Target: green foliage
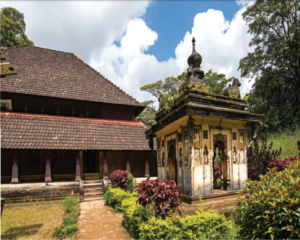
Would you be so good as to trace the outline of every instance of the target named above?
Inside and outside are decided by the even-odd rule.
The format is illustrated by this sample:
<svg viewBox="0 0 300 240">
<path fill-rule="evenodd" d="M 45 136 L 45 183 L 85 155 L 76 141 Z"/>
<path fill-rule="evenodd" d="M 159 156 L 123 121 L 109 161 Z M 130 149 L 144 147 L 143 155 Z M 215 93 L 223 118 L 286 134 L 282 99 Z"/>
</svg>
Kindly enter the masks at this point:
<svg viewBox="0 0 300 240">
<path fill-rule="evenodd" d="M 133 192 L 135 187 L 134 184 L 134 179 L 132 174 L 130 172 L 127 177 L 127 184 L 128 182 L 127 188 L 130 193 L 131 193 Z"/>
<path fill-rule="evenodd" d="M 65 198 L 62 202 L 62 207 L 64 211 L 64 215 L 63 217 L 62 224 L 54 229 L 53 235 L 58 238 L 61 239 L 66 237 L 70 237 L 75 234 L 75 233 L 78 229 L 77 223 L 78 217 L 80 214 L 79 203 L 77 199 L 73 196 L 70 196 Z"/>
<path fill-rule="evenodd" d="M 25 15 L 14 8 L 10 7 L 5 7 L 0 10 L 0 26 L 1 24 L 0 33 L 1 47 L 8 47 L 20 45 L 25 44 L 30 45 L 34 45 L 32 41 L 29 40 L 25 33 L 26 24 L 25 23 L 24 16 Z"/>
<path fill-rule="evenodd" d="M 140 232 L 139 237 L 142 239 L 235 239 L 234 230 L 234 225 L 232 221 L 226 220 L 225 216 L 216 212 L 209 211 L 207 212 L 200 208 L 195 215 L 189 216 L 184 217 L 186 218 L 171 217 L 164 219 L 154 217 L 150 218 L 148 222 L 143 223 L 140 227 Z"/>
<path fill-rule="evenodd" d="M 129 232 L 132 237 L 137 238 L 138 238 L 139 234 L 139 227 L 154 215 L 154 208 L 153 204 L 150 205 L 145 208 L 138 203 L 137 202 L 137 197 L 130 197 L 132 198 L 125 199 L 122 203 L 122 207 L 121 207 L 123 214 L 123 215 L 125 222 L 125 227 Z"/>
<path fill-rule="evenodd" d="M 151 100 L 148 100 L 141 103 L 146 106 L 145 110 L 136 117 L 136 121 L 140 121 L 144 123 L 149 128 L 155 124 L 156 124 L 155 116 L 156 112 L 156 109 L 154 105 L 155 101 Z"/>
<path fill-rule="evenodd" d="M 250 93 L 247 97 L 248 108 L 250 112 L 266 114 L 263 124 L 263 133 L 277 132 L 279 129 L 294 128 L 296 124 L 300 122 L 300 72 L 299 68 L 300 54 L 300 27 L 299 0 L 291 0 L 287 1 L 275 0 L 257 0 L 254 4 L 250 5 L 243 14 L 243 18 L 249 26 L 249 32 L 253 37 L 249 45 L 255 47 L 254 52 L 250 53 L 244 58 L 240 60 L 239 68 L 243 77 L 256 78 Z"/>
<path fill-rule="evenodd" d="M 66 197 L 63 201 L 62 199 L 62 207 L 65 212 L 70 212 L 74 211 L 78 208 L 79 204 L 78 199 L 77 201 L 76 197 L 72 196 L 70 196 Z"/>
<path fill-rule="evenodd" d="M 211 71 L 213 70 L 211 68 L 205 75 L 203 79 L 201 79 L 205 82 L 208 92 L 214 94 L 222 95 L 223 93 L 224 88 L 226 87 L 229 82 L 233 81 L 234 77 L 233 77 L 226 79 L 225 76 L 227 75 L 223 74 L 219 74 L 215 72 Z"/>
<path fill-rule="evenodd" d="M 277 173 L 275 169 L 271 169 L 266 175 L 260 175 L 260 181 L 247 181 L 247 187 L 240 191 L 240 195 L 245 194 L 245 198 L 239 198 L 235 214 L 236 223 L 241 227 L 240 236 L 244 238 L 275 239 L 300 239 L 300 233 L 299 223 L 300 215 L 300 161 L 295 162 L 297 163 L 288 166 L 285 170 Z"/>
<path fill-rule="evenodd" d="M 107 204 L 111 206 L 118 212 L 122 209 L 120 209 L 121 207 L 122 201 L 127 198 L 129 198 L 133 195 L 130 194 L 130 192 L 126 192 L 119 188 L 115 188 L 109 187 L 109 189 L 105 192 L 104 197 L 105 200 Z"/>
</svg>

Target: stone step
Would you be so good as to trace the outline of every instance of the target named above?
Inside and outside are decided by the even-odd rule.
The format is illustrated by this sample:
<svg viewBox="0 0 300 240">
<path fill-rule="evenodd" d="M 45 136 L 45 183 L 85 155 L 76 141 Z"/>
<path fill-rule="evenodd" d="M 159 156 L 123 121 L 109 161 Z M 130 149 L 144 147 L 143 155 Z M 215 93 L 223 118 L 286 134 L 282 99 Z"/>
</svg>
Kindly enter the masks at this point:
<svg viewBox="0 0 300 240">
<path fill-rule="evenodd" d="M 83 180 L 84 185 L 85 184 L 96 183 L 101 183 L 102 185 L 102 179 L 98 179 L 94 180 Z"/>
<path fill-rule="evenodd" d="M 99 188 L 92 188 L 84 189 L 84 193 L 93 192 L 103 192 L 103 188 L 101 187 L 97 187 Z"/>
<path fill-rule="evenodd" d="M 93 201 L 96 201 L 103 200 L 103 197 L 96 197 L 92 198 L 83 198 L 85 199 L 81 202 Z"/>
<path fill-rule="evenodd" d="M 90 193 L 84 193 L 84 197 L 87 198 L 85 197 L 96 196 L 103 196 L 103 192 L 94 192 Z"/>
</svg>

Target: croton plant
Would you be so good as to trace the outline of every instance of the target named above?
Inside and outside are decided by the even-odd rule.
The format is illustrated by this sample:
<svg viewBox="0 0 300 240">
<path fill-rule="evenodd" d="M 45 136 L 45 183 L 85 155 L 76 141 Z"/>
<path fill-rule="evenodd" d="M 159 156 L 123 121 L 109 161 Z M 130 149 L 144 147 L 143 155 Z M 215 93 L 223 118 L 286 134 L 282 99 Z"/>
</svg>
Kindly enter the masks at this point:
<svg viewBox="0 0 300 240">
<path fill-rule="evenodd" d="M 114 170 L 110 176 L 111 184 L 115 186 L 122 188 L 120 189 L 125 189 L 127 186 L 127 178 L 128 174 L 129 174 L 127 170 Z"/>
<path fill-rule="evenodd" d="M 181 202 L 179 198 L 179 187 L 174 180 L 164 180 L 158 179 L 154 180 L 150 180 L 148 177 L 146 180 L 139 184 L 135 191 L 138 192 L 138 201 L 141 205 L 145 207 L 150 204 L 154 202 L 154 210 L 156 214 L 161 216 L 164 218 L 175 212 L 177 210 L 181 216 Z"/>
</svg>

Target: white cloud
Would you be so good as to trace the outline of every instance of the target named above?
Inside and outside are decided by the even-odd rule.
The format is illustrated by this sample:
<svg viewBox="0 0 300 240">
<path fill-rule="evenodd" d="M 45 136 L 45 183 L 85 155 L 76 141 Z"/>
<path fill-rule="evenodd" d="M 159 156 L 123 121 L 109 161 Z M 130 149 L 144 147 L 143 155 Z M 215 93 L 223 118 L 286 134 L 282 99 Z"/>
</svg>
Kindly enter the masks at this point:
<svg viewBox="0 0 300 240">
<path fill-rule="evenodd" d="M 187 31 L 183 39 L 178 44 L 175 50 L 175 57 L 163 62 L 159 62 L 154 55 L 147 54 L 146 51 L 159 40 L 157 33 L 148 27 L 146 23 L 141 18 L 146 12 L 149 2 L 140 1 L 98 2 L 91 1 L 79 2 L 47 2 L 43 1 L 21 2 L 10 1 L 12 2 L 1 2 L 0 7 L 9 6 L 14 7 L 25 14 L 25 20 L 27 24 L 26 34 L 38 46 L 74 53 L 85 61 L 125 91 L 140 101 L 152 98 L 149 94 L 140 91 L 139 87 L 170 76 L 177 76 L 187 68 L 187 59 L 192 51 L 191 38 L 196 37 L 196 49 L 203 56 L 202 69 L 206 72 L 211 69 L 220 73 L 224 73 L 229 77 L 236 76 L 242 83 L 242 95 L 249 91 L 250 85 L 245 79 L 241 79 L 238 70 L 239 60 L 252 50 L 247 46 L 251 38 L 247 32 L 248 28 L 240 15 L 245 10 L 245 6 L 237 12 L 231 21 L 227 21 L 221 11 L 211 9 L 206 12 L 199 13 L 195 16 L 193 25 L 190 31 Z"/>
</svg>

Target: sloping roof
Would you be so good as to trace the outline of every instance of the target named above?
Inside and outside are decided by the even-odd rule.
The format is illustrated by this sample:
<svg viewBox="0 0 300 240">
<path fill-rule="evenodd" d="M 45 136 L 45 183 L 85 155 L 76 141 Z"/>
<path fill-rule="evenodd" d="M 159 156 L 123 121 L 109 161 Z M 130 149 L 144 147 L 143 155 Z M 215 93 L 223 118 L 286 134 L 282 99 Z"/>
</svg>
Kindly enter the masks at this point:
<svg viewBox="0 0 300 240">
<path fill-rule="evenodd" d="M 30 46 L 20 46 L 5 49 L 1 49 L 6 58 L 5 61 L 9 62 L 16 71 L 18 75 L 11 75 L 1 79 L 1 91 L 5 92 L 26 94 L 43 96 L 60 98 L 78 100 L 117 104 L 135 106 L 144 106 L 123 91 L 99 73 L 73 54 L 65 52 Z"/>
<path fill-rule="evenodd" d="M 1 148 L 14 149 L 45 149 L 68 150 L 142 150 L 151 150 L 148 145 L 148 141 L 145 136 L 145 131 L 147 128 L 142 122 L 136 121 L 111 120 L 56 116 L 48 115 L 32 114 L 5 112 L 0 112 L 1 126 Z"/>
</svg>

